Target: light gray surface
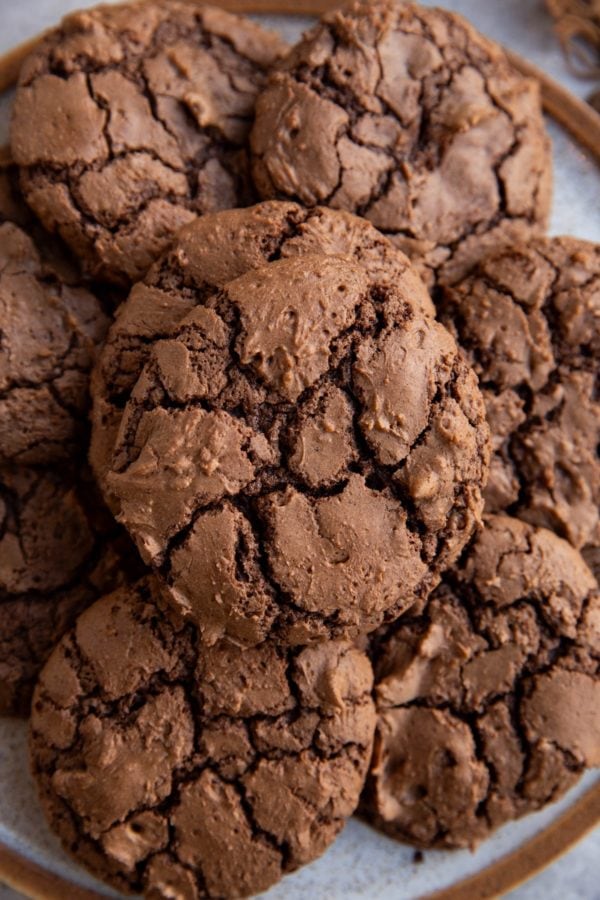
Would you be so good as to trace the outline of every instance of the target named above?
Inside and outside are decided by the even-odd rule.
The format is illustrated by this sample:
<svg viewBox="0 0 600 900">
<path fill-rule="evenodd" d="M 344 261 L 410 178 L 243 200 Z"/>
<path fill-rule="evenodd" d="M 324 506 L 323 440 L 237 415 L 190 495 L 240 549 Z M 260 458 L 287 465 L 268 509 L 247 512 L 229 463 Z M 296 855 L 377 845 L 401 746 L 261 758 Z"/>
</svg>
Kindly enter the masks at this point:
<svg viewBox="0 0 600 900">
<path fill-rule="evenodd" d="M 506 895 L 506 900 L 569 900 L 597 900 L 600 896 L 600 887 L 593 876 L 598 875 L 600 842 L 597 834 L 592 834 L 583 840 L 566 856 L 554 863 L 538 876 L 520 888 Z M 0 886 L 0 900 L 22 900 L 22 895 L 10 889 Z M 324 895 L 317 894 L 312 900 L 325 900 Z M 370 900 L 377 900 L 374 894 Z"/>
<path fill-rule="evenodd" d="M 421 866 L 412 864 L 412 851 L 378 835 L 358 822 L 352 822 L 336 845 L 316 864 L 293 876 L 269 893 L 269 900 L 303 900 L 310 896 L 320 900 L 408 900 L 471 873 L 515 847 L 552 820 L 573 801 L 581 786 L 554 808 L 507 827 L 475 853 L 427 853 Z M 40 862 L 87 884 L 93 883 L 69 864 L 44 826 L 37 810 L 33 787 L 25 768 L 25 728 L 19 724 L 0 722 L 0 838 Z M 445 5 L 469 16 L 479 28 L 518 51 L 583 97 L 591 88 L 568 75 L 540 0 L 447 0 Z M 555 196 L 551 232 L 572 234 L 600 241 L 600 171 L 555 125 L 551 125 L 556 169 Z M 596 831 L 565 857 L 510 896 L 514 900 L 600 900 L 600 830 Z M 86 4 L 80 0 L 0 0 L 0 53 L 56 22 L 63 13 Z M 269 22 L 292 40 L 303 23 L 271 17 Z M 6 134 L 8 102 L 0 100 L 0 143 Z M 18 895 L 0 886 L 0 900 L 16 900 Z M 596 776 L 590 772 L 582 786 L 591 784 Z"/>
</svg>

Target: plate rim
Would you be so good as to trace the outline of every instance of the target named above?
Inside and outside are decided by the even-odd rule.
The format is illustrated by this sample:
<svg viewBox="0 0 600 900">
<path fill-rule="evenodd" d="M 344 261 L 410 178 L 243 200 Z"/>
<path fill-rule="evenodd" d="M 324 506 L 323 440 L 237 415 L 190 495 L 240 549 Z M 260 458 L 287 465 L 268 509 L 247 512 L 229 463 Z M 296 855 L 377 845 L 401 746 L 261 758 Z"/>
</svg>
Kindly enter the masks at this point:
<svg viewBox="0 0 600 900">
<path fill-rule="evenodd" d="M 420 900 L 490 900 L 516 888 L 565 854 L 600 822 L 600 781 L 590 788 L 556 819 L 516 849 L 504 855 L 478 872 L 462 879 L 450 886 L 421 896 Z M 66 895 L 71 900 L 107 900 L 108 895 L 83 887 L 36 863 L 0 842 L 0 881 L 34 900 L 64 900 Z"/>
<path fill-rule="evenodd" d="M 516 849 L 505 854 L 473 875 L 467 876 L 450 886 L 422 896 L 420 900 L 487 900 L 501 895 L 519 886 L 565 854 L 600 823 L 600 782 L 597 782 L 556 819 Z M 512 64 L 525 75 L 540 82 L 543 106 L 548 114 L 571 133 L 576 142 L 600 162 L 600 114 L 545 73 L 512 51 L 506 50 Z M 0 841 L 0 882 L 34 900 L 84 900 L 106 900 L 108 895 L 83 887 L 40 865 Z M 210 0 L 211 4 L 239 13 L 303 16 L 318 15 L 341 4 L 333 0 Z M 0 56 L 0 95 L 14 87 L 22 62 L 44 37 L 46 32 L 41 33 Z M 185 0 L 193 5 L 200 5 L 204 0 Z"/>
</svg>

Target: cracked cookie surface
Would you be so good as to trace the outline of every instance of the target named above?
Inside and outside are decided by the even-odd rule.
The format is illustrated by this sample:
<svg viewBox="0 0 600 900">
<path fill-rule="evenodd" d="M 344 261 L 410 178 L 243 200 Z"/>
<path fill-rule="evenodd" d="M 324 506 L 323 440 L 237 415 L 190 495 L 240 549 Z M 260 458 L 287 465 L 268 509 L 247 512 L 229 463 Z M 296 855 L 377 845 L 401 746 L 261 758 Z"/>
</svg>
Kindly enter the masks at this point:
<svg viewBox="0 0 600 900">
<path fill-rule="evenodd" d="M 29 215 L 15 190 L 8 160 L 0 159 L 0 463 L 41 464 L 81 455 L 88 431 L 89 377 L 96 351 L 108 328 L 108 320 L 98 299 L 85 287 L 51 240 L 45 241 L 40 229 L 32 228 Z"/>
<path fill-rule="evenodd" d="M 333 840 L 356 807 L 368 765 L 375 722 L 371 666 L 365 654 L 349 644 L 331 642 L 293 651 L 268 642 L 243 652 L 225 640 L 210 649 L 201 643 L 194 627 L 172 618 L 159 602 L 150 579 L 103 598 L 84 613 L 54 653 L 40 677 L 33 704 L 31 738 L 33 767 L 48 820 L 71 854 L 119 889 L 161 898 L 241 897 L 264 891 L 283 876 L 320 855 Z"/>
<path fill-rule="evenodd" d="M 92 484 L 74 480 L 65 475 L 23 467 L 0 469 L 0 715 L 27 715 L 35 679 L 55 645 L 80 612 L 93 601 L 123 582 L 134 566 L 135 551 L 124 535 L 118 537 L 116 528 L 102 508 L 100 498 L 94 498 Z"/>
<path fill-rule="evenodd" d="M 494 451 L 490 477 L 485 496 L 489 512 L 507 511 L 535 524 L 552 529 L 582 551 L 596 575 L 600 575 L 600 262 L 600 245 L 566 237 L 536 240 L 529 245 L 511 248 L 483 262 L 470 277 L 444 294 L 439 303 L 442 318 L 461 344 L 478 376 L 486 404 Z"/>
<path fill-rule="evenodd" d="M 33 217 L 22 197 L 18 185 L 18 172 L 8 146 L 0 147 L 0 224 L 8 221 L 27 230 L 33 221 Z"/>
<path fill-rule="evenodd" d="M 172 336 L 185 315 L 229 281 L 271 261 L 317 253 L 346 256 L 366 269 L 374 284 L 396 284 L 425 315 L 434 315 L 434 308 L 428 293 L 406 257 L 366 221 L 344 212 L 318 208 L 307 210 L 294 203 L 273 201 L 240 210 L 228 210 L 198 218 L 179 233 L 172 248 L 150 271 L 144 281 L 134 286 L 128 298 L 120 307 L 108 334 L 92 379 L 93 408 L 90 459 L 97 479 L 111 508 L 118 510 L 118 500 L 108 489 L 106 479 L 124 407 L 155 341 Z"/>
<path fill-rule="evenodd" d="M 397 838 L 425 847 L 471 847 L 500 825 L 554 801 L 575 782 L 585 768 L 600 765 L 600 595 L 597 584 L 578 552 L 551 532 L 504 516 L 490 516 L 459 564 L 446 576 L 421 617 L 404 620 L 376 651 L 376 694 L 378 725 L 364 811 L 374 824 Z"/>
<path fill-rule="evenodd" d="M 489 454 L 488 431 L 476 379 L 447 330 L 415 305 L 405 285 L 371 280 L 368 270 L 345 257 L 313 255 L 277 260 L 234 279 L 191 311 L 170 339 L 156 342 L 125 409 L 107 483 L 119 502 L 119 519 L 131 533 L 145 561 L 157 569 L 173 602 L 198 623 L 205 640 L 213 642 L 225 634 L 245 645 L 259 642 L 272 632 L 285 642 L 300 643 L 334 637 L 346 639 L 374 629 L 424 599 L 469 539 L 479 519 Z"/>
<path fill-rule="evenodd" d="M 491 249 L 523 239 L 546 226 L 551 196 L 551 155 L 541 111 L 538 86 L 513 70 L 500 48 L 476 32 L 463 18 L 446 11 L 386 0 L 353 3 L 347 9 L 328 12 L 276 68 L 257 100 L 255 122 L 251 136 L 254 180 L 261 196 L 297 199 L 308 205 L 319 203 L 356 212 L 396 240 L 422 267 L 430 282 L 454 282 Z"/>
<path fill-rule="evenodd" d="M 61 234 L 92 277 L 120 284 L 135 282 L 169 243 L 174 232 L 196 215 L 215 209 L 245 205 L 252 200 L 246 139 L 253 117 L 255 97 L 269 67 L 284 49 L 281 39 L 251 22 L 212 7 L 197 7 L 174 0 L 100 8 L 69 15 L 30 56 L 22 68 L 11 122 L 11 146 L 27 201 L 49 231 Z"/>
</svg>

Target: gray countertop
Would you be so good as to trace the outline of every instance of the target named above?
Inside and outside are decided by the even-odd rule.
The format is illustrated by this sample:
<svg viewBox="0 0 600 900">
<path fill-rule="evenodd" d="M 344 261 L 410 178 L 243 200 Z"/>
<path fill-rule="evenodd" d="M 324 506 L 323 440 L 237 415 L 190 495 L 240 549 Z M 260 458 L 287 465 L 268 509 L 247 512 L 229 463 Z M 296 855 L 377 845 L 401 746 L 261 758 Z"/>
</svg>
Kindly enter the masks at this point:
<svg viewBox="0 0 600 900">
<path fill-rule="evenodd" d="M 565 65 L 544 9 L 542 0 L 455 0 L 447 6 L 468 15 L 478 27 L 524 55 L 580 96 L 586 96 L 592 89 L 591 83 L 579 81 L 570 75 Z M 515 900 L 600 900 L 600 829 L 595 830 L 567 854 L 525 885 L 508 895 Z M 54 23 L 65 13 L 88 3 L 82 0 L 0 0 L 0 54 Z M 600 220 L 597 211 L 600 206 L 597 181 L 593 184 L 590 202 L 596 206 L 595 215 L 579 217 L 573 221 L 568 214 L 568 198 L 562 188 L 557 188 L 552 231 L 568 231 L 600 241 Z M 292 39 L 298 27 L 272 17 L 272 22 Z M 0 884 L 0 900 L 16 900 L 21 896 Z"/>
</svg>

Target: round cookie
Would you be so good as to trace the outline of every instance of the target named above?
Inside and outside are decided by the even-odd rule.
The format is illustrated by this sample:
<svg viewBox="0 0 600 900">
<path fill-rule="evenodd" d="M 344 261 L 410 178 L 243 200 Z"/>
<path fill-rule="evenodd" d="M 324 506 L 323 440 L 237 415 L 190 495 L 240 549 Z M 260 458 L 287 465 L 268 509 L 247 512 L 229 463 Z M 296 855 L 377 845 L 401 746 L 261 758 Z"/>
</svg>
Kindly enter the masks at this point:
<svg viewBox="0 0 600 900">
<path fill-rule="evenodd" d="M 596 574 L 600 576 L 600 381 L 600 246 L 568 237 L 536 240 L 504 251 L 483 262 L 476 271 L 441 298 L 441 316 L 460 342 L 480 379 L 495 449 L 485 507 L 491 512 L 507 510 L 518 517 L 553 530 L 583 552 Z"/>
<path fill-rule="evenodd" d="M 307 210 L 293 203 L 272 201 L 244 209 L 223 211 L 198 218 L 178 234 L 171 250 L 151 268 L 144 281 L 135 285 L 126 301 L 122 304 L 110 329 L 92 378 L 92 436 L 90 458 L 95 475 L 111 508 L 118 510 L 117 498 L 110 494 L 106 480 L 124 407 L 155 341 L 173 334 L 182 319 L 210 293 L 222 288 L 227 282 L 270 261 L 318 253 L 344 255 L 365 267 L 374 284 L 396 284 L 424 314 L 434 315 L 434 307 L 427 291 L 405 256 L 365 220 L 344 212 L 318 208 Z"/>
<path fill-rule="evenodd" d="M 370 757 L 376 715 L 371 697 L 372 673 L 367 656 L 351 645 L 331 642 L 291 651 L 269 642 L 245 652 L 225 641 L 209 649 L 199 641 L 195 629 L 174 619 L 162 607 L 149 580 L 105 597 L 86 611 L 55 651 L 41 675 L 34 698 L 31 726 L 32 761 L 46 815 L 68 851 L 116 888 L 154 898 L 243 897 L 263 891 L 286 874 L 318 857 L 331 843 L 357 805 Z"/>
<path fill-rule="evenodd" d="M 118 536 L 114 525 L 103 512 L 90 483 L 78 482 L 64 475 L 22 467 L 0 469 L 0 715 L 27 715 L 32 690 L 38 674 L 56 643 L 87 605 L 124 581 L 133 569 L 134 552 L 124 535 Z"/>
<path fill-rule="evenodd" d="M 359 213 L 397 241 L 429 275 L 430 282 L 454 282 L 491 248 L 522 240 L 546 227 L 551 197 L 551 155 L 541 110 L 538 85 L 513 70 L 500 47 L 478 34 L 468 22 L 451 12 L 392 0 L 362 1 L 328 13 L 278 65 L 257 100 L 255 122 L 251 136 L 254 181 L 262 197 L 296 199 L 309 206 L 318 203 Z"/>
<path fill-rule="evenodd" d="M 21 172 L 21 184 L 28 203 L 49 231 L 59 233 L 94 278 L 126 285 L 139 278 L 170 241 L 174 232 L 198 213 L 252 202 L 246 139 L 253 116 L 255 95 L 264 82 L 266 70 L 285 49 L 280 39 L 251 22 L 212 7 L 198 7 L 174 0 L 97 7 L 70 15 L 36 48 L 21 69 L 11 124 L 11 148 Z"/>
<path fill-rule="evenodd" d="M 456 559 L 479 520 L 488 461 L 488 430 L 477 382 L 447 330 L 415 306 L 405 286 L 372 281 L 366 268 L 339 256 L 311 255 L 278 260 L 238 277 L 194 307 L 169 339 L 156 342 L 125 409 L 107 484 L 119 505 L 119 519 L 132 535 L 144 560 L 159 572 L 174 603 L 196 621 L 209 644 L 225 635 L 245 645 L 260 642 L 271 634 L 290 644 L 333 638 L 350 639 L 390 621 L 429 594 L 444 569 Z"/>
<path fill-rule="evenodd" d="M 108 327 L 108 320 L 98 299 L 85 288 L 65 282 L 49 261 L 43 259 L 31 238 L 20 227 L 4 221 L 0 226 L 0 317 L 2 324 L 2 340 L 0 344 L 0 463 L 38 464 L 69 458 L 80 453 L 87 430 L 87 413 L 89 401 L 89 375 L 95 352 Z"/>
<path fill-rule="evenodd" d="M 600 765 L 600 595 L 597 584 L 578 552 L 551 532 L 504 516 L 491 516 L 460 563 L 446 576 L 421 617 L 404 620 L 375 652 L 378 725 L 364 811 L 376 826 L 399 839 L 424 847 L 471 847 L 500 825 L 551 803 L 573 784 L 585 768 Z"/>
</svg>

